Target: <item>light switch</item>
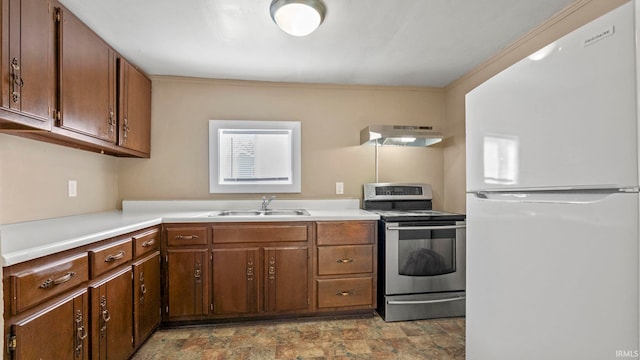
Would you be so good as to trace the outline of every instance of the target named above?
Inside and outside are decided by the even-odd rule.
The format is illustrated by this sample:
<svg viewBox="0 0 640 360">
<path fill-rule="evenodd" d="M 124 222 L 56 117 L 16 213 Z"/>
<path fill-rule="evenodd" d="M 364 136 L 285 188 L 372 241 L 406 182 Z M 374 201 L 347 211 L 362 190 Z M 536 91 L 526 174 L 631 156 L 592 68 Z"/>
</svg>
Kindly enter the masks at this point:
<svg viewBox="0 0 640 360">
<path fill-rule="evenodd" d="M 77 181 L 75 180 L 69 180 L 68 183 L 68 197 L 77 197 Z"/>
<path fill-rule="evenodd" d="M 336 182 L 335 191 L 336 189 L 336 194 L 341 195 L 339 194 L 344 194 L 344 183 L 342 182 Z"/>
</svg>

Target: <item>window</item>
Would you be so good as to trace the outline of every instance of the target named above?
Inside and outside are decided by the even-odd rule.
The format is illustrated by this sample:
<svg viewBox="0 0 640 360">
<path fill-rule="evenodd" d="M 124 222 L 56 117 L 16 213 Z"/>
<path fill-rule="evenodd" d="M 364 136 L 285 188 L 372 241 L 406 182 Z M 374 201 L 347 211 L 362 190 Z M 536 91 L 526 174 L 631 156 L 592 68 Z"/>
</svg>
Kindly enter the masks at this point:
<svg viewBox="0 0 640 360">
<path fill-rule="evenodd" d="M 251 121 L 211 120 L 209 126 L 210 193 L 262 193 L 285 192 L 300 192 L 300 122 L 286 121 Z"/>
</svg>

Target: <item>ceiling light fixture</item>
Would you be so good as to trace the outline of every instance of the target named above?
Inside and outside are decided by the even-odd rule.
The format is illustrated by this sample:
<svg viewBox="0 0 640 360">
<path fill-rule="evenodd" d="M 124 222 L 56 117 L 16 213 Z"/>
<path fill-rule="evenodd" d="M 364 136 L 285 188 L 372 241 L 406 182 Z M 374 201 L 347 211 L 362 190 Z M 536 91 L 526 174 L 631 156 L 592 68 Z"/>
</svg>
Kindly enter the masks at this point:
<svg viewBox="0 0 640 360">
<path fill-rule="evenodd" d="M 296 36 L 305 36 L 311 33 L 317 29 L 323 21 L 326 14 L 326 5 L 320 0 L 273 0 L 270 7 L 270 11 L 272 19 L 281 29 L 289 34 Z"/>
</svg>

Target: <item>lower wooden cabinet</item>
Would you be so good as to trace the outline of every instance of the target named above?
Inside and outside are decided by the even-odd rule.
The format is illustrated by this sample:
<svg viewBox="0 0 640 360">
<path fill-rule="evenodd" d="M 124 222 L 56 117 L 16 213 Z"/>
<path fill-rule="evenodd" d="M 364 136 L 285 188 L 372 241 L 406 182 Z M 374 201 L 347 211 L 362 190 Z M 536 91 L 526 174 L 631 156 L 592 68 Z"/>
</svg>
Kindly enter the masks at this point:
<svg viewBox="0 0 640 360">
<path fill-rule="evenodd" d="M 266 312 L 278 312 L 305 311 L 310 308 L 310 255 L 310 249 L 305 246 L 287 247 L 268 248 L 264 249 L 265 257 L 265 304 L 264 308 Z"/>
<path fill-rule="evenodd" d="M 11 333 L 7 338 L 7 348 L 12 355 L 11 359 L 20 360 L 31 360 L 35 359 L 50 360 L 89 360 L 89 338 L 88 333 L 89 309 L 87 289 L 83 289 L 37 312 L 31 316 L 14 322 L 11 326 Z"/>
<path fill-rule="evenodd" d="M 260 252 L 259 248 L 217 249 L 212 250 L 213 276 L 213 315 L 241 315 L 258 312 L 259 306 L 259 286 L 262 282 L 261 279 Z"/>
<path fill-rule="evenodd" d="M 132 353 L 134 348 L 133 333 L 133 308 L 130 299 L 132 299 L 132 267 L 129 266 L 115 273 L 96 283 L 90 284 L 89 289 L 91 301 L 91 337 L 92 341 L 91 360 L 105 359 L 114 360 L 127 359 Z"/>
<path fill-rule="evenodd" d="M 203 318 L 208 312 L 209 306 L 208 295 L 209 269 L 208 265 L 209 261 L 208 249 L 169 249 L 166 253 L 166 261 L 167 265 L 166 270 L 167 277 L 166 292 L 166 307 L 165 312 L 167 320 L 190 320 Z"/>
<path fill-rule="evenodd" d="M 279 313 L 297 311 L 307 311 L 310 307 L 310 285 L 309 280 L 310 270 L 310 249 L 305 246 L 294 246 L 292 247 L 253 248 L 214 249 L 212 253 L 213 273 L 213 310 L 214 316 L 233 316 L 260 315 L 264 313 Z"/>
<path fill-rule="evenodd" d="M 134 344 L 137 349 L 151 334 L 160 323 L 161 319 L 161 297 L 160 264 L 160 252 L 155 252 L 148 256 L 133 263 L 133 301 L 134 323 Z"/>
<path fill-rule="evenodd" d="M 371 310 L 375 309 L 377 304 L 377 277 L 376 273 L 377 263 L 377 229 L 375 221 L 324 221 L 316 223 L 317 264 L 315 281 L 316 293 L 316 311 L 321 312 Z"/>
</svg>

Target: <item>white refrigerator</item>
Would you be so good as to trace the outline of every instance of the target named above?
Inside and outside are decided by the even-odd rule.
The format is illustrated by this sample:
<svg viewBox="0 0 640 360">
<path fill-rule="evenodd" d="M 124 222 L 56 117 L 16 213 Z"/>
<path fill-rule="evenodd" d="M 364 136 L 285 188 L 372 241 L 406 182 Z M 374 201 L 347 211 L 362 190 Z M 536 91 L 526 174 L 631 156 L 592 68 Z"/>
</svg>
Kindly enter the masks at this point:
<svg viewBox="0 0 640 360">
<path fill-rule="evenodd" d="M 636 2 L 630 2 L 578 29 L 510 67 L 468 93 L 466 97 L 467 247 L 466 353 L 469 360 L 614 359 L 639 357 L 639 283 L 638 66 L 638 49 L 635 38 L 640 17 Z"/>
</svg>

